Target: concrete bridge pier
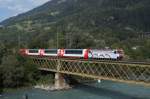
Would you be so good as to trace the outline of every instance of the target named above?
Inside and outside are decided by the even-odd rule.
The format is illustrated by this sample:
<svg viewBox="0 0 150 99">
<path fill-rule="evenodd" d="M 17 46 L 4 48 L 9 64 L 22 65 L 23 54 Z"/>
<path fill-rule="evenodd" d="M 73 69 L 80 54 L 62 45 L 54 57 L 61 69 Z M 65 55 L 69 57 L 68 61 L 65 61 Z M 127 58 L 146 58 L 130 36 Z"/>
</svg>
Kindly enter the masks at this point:
<svg viewBox="0 0 150 99">
<path fill-rule="evenodd" d="M 54 88 L 56 90 L 60 90 L 72 88 L 69 86 L 69 83 L 68 85 L 64 77 L 64 74 L 60 73 L 55 73 L 55 77 Z"/>
</svg>

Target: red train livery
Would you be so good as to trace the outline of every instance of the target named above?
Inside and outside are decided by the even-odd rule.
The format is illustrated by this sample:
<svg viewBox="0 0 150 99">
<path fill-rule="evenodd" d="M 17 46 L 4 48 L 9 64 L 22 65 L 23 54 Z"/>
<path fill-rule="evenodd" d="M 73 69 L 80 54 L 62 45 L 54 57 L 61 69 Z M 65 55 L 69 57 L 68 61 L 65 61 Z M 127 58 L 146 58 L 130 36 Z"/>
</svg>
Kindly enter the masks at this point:
<svg viewBox="0 0 150 99">
<path fill-rule="evenodd" d="M 108 50 L 96 49 L 20 49 L 20 53 L 21 55 L 34 56 L 41 56 L 54 57 L 73 58 L 77 58 L 92 59 L 109 59 L 122 60 L 120 59 L 124 58 L 124 51 L 121 49 Z"/>
</svg>

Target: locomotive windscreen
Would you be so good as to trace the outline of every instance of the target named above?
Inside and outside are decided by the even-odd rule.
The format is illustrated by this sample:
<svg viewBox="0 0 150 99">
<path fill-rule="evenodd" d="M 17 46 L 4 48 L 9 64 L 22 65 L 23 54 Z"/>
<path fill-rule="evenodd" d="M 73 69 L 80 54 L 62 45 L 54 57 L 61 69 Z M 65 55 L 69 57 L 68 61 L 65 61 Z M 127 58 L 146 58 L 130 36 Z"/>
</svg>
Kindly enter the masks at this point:
<svg viewBox="0 0 150 99">
<path fill-rule="evenodd" d="M 46 49 L 45 52 L 47 54 L 57 54 L 57 49 Z"/>
<path fill-rule="evenodd" d="M 38 49 L 29 49 L 29 53 L 38 53 L 39 52 Z"/>
<path fill-rule="evenodd" d="M 65 54 L 82 54 L 84 52 L 81 50 L 65 50 Z"/>
</svg>

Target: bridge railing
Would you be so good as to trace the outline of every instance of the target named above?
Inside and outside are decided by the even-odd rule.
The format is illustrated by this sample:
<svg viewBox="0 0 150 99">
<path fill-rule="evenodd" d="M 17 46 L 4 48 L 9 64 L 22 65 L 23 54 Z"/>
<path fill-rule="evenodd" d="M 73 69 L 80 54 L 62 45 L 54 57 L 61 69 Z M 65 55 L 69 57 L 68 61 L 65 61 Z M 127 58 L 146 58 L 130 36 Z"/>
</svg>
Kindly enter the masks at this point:
<svg viewBox="0 0 150 99">
<path fill-rule="evenodd" d="M 148 64 L 127 63 L 115 62 L 97 61 L 89 61 L 77 60 L 59 59 L 41 58 L 32 58 L 33 62 L 38 65 L 39 65 L 41 69 L 50 71 L 63 73 L 68 74 L 76 75 L 81 76 L 94 78 L 99 79 L 109 80 L 116 81 L 132 83 L 150 84 L 150 65 Z"/>
</svg>

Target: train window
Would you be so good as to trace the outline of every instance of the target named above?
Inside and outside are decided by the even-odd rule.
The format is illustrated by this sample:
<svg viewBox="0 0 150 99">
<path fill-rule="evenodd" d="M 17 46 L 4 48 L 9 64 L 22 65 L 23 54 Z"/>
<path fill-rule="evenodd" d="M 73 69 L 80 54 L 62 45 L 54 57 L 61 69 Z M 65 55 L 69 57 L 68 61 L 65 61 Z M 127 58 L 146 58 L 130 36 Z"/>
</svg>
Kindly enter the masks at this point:
<svg viewBox="0 0 150 99">
<path fill-rule="evenodd" d="M 39 52 L 38 49 L 29 49 L 29 53 L 38 53 Z"/>
<path fill-rule="evenodd" d="M 57 54 L 57 49 L 46 49 L 45 52 L 47 54 Z"/>
<path fill-rule="evenodd" d="M 81 50 L 65 50 L 65 54 L 82 54 L 84 52 Z"/>
<path fill-rule="evenodd" d="M 117 51 L 114 51 L 114 54 L 117 54 Z"/>
</svg>

